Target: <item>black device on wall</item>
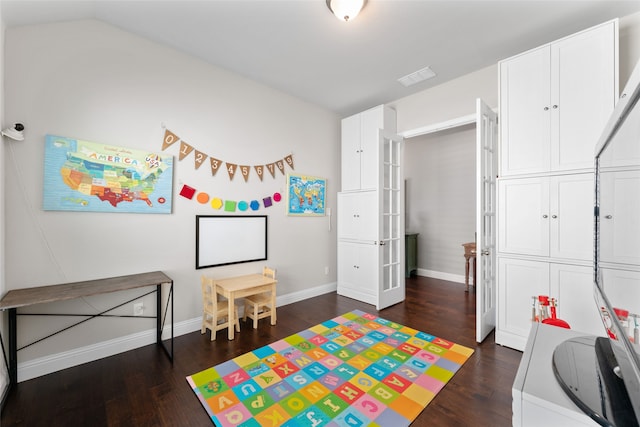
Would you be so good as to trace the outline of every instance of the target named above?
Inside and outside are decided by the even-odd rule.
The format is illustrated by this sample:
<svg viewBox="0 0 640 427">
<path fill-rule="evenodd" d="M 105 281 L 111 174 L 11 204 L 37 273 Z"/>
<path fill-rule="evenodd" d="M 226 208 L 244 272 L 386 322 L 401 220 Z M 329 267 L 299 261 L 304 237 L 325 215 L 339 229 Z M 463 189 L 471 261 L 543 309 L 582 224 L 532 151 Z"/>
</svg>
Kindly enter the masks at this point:
<svg viewBox="0 0 640 427">
<path fill-rule="evenodd" d="M 267 215 L 196 215 L 196 269 L 265 260 L 267 259 Z"/>
</svg>

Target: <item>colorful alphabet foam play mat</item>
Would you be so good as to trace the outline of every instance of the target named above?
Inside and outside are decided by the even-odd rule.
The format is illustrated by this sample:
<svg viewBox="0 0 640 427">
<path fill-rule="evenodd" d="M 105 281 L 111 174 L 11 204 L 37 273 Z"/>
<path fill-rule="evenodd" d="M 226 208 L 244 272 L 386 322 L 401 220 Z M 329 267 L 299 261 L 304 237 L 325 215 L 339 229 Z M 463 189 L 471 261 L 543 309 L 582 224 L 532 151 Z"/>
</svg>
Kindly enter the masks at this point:
<svg viewBox="0 0 640 427">
<path fill-rule="evenodd" d="M 420 413 L 473 353 L 471 349 L 361 311 L 355 310 L 228 361 L 187 377 L 188 382 L 214 423 L 219 427 L 234 426 L 315 426 L 408 426 Z"/>
</svg>

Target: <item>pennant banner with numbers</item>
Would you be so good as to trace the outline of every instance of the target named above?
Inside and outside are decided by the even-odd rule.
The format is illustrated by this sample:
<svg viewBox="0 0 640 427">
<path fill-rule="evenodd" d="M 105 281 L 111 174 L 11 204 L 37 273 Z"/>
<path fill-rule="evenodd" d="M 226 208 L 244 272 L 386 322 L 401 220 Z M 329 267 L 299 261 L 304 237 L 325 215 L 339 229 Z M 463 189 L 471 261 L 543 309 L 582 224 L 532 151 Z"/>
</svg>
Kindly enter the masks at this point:
<svg viewBox="0 0 640 427">
<path fill-rule="evenodd" d="M 194 166 L 196 170 L 209 158 L 211 175 L 214 177 L 220 168 L 226 169 L 230 180 L 233 180 L 237 172 L 241 175 L 245 182 L 248 182 L 252 169 L 260 180 L 263 180 L 265 168 L 275 180 L 277 171 L 286 176 L 285 164 L 294 169 L 293 155 L 290 154 L 281 159 L 268 163 L 257 165 L 241 165 L 216 158 L 204 152 L 199 150 L 185 141 L 168 129 L 165 129 L 162 145 L 163 151 L 180 141 L 180 145 L 179 160 L 181 161 L 186 158 L 192 153 L 194 153 Z"/>
</svg>

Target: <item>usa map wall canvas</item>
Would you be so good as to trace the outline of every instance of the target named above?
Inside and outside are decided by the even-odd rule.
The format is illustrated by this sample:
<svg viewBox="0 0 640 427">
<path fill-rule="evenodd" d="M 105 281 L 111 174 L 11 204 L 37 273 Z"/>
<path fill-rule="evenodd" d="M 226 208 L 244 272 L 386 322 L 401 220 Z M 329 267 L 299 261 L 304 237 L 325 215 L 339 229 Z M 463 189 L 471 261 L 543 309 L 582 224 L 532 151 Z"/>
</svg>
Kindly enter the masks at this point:
<svg viewBox="0 0 640 427">
<path fill-rule="evenodd" d="M 173 157 L 161 155 L 151 152 L 51 135 L 46 135 L 45 147 L 43 210 L 146 213 L 171 213 L 172 203 L 172 193 Z"/>
</svg>

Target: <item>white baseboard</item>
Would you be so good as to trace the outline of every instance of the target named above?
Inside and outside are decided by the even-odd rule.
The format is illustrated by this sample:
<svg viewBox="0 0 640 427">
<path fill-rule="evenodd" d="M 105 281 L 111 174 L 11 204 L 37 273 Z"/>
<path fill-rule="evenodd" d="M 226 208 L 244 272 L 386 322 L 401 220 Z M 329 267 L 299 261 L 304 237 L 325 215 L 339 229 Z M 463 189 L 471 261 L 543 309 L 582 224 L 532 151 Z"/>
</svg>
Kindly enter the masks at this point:
<svg viewBox="0 0 640 427">
<path fill-rule="evenodd" d="M 148 330 L 83 347 L 35 359 L 18 364 L 18 383 L 54 372 L 114 355 L 137 348 L 156 343 L 156 331 L 154 327 Z M 336 291 L 337 285 L 336 282 L 276 297 L 276 305 L 279 307 L 331 292 Z M 202 319 L 199 315 L 198 317 L 174 323 L 174 337 L 200 330 Z M 163 335 L 163 340 L 169 339 L 171 335 L 171 324 L 165 324 Z M 243 314 L 241 309 L 239 315 Z"/>
<path fill-rule="evenodd" d="M 437 279 L 460 283 L 465 284 L 465 276 L 442 272 L 430 270 L 422 269 L 417 269 L 417 274 L 420 276 L 429 277 Z"/>
</svg>

